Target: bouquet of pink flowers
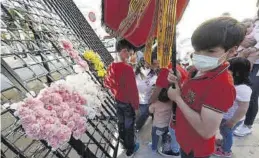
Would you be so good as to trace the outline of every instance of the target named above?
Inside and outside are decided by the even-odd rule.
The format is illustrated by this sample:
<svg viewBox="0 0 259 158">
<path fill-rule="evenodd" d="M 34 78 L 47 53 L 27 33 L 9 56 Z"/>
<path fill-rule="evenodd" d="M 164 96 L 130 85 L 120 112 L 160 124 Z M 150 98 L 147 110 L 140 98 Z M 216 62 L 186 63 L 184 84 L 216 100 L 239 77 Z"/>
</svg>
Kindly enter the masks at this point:
<svg viewBox="0 0 259 158">
<path fill-rule="evenodd" d="M 61 40 L 61 43 L 63 48 L 68 54 L 71 58 L 75 60 L 76 64 L 80 65 L 83 70 L 87 70 L 88 72 L 89 68 L 87 62 L 82 59 L 79 55 L 79 54 L 75 49 L 74 51 L 72 43 L 66 40 Z"/>
<path fill-rule="evenodd" d="M 53 83 L 50 87 L 47 87 L 41 91 L 37 98 L 30 98 L 26 99 L 23 103 L 19 105 L 15 114 L 20 118 L 23 127 L 27 135 L 35 139 L 39 140 L 43 140 L 47 141 L 50 146 L 54 149 L 56 149 L 62 145 L 70 140 L 71 134 L 78 140 L 86 130 L 86 118 L 87 112 L 83 105 L 86 105 L 86 100 L 77 92 L 72 90 L 68 87 L 66 85 Z"/>
</svg>

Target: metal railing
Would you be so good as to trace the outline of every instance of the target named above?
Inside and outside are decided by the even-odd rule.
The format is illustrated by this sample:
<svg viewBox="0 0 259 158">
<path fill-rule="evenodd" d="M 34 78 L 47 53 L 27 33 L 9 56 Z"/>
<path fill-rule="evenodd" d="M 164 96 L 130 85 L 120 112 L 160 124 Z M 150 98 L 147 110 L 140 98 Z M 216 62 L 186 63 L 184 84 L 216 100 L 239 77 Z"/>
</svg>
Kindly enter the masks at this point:
<svg viewBox="0 0 259 158">
<path fill-rule="evenodd" d="M 87 130 L 81 139 L 77 140 L 72 137 L 69 142 L 53 152 L 44 140 L 34 140 L 28 137 L 19 122 L 19 118 L 14 115 L 15 110 L 5 106 L 8 103 L 15 103 L 24 99 L 28 94 L 34 97 L 46 85 L 58 80 L 63 79 L 67 76 L 75 73 L 72 67 L 75 63 L 60 46 L 60 39 L 67 39 L 71 41 L 75 49 L 81 53 L 86 49 L 92 49 L 98 53 L 107 66 L 112 60 L 110 55 L 100 41 L 85 19 L 83 20 L 78 9 L 75 5 L 72 0 L 64 0 L 64 5 L 58 0 L 5 0 L 1 2 L 1 100 L 1 153 L 2 157 L 12 158 L 19 157 L 24 158 L 31 157 L 35 157 L 39 158 L 43 157 L 74 158 L 85 157 L 89 158 L 116 157 L 119 143 L 118 136 L 118 130 L 116 124 L 116 114 L 114 106 L 114 100 L 104 88 L 102 89 L 107 92 L 107 97 L 98 99 L 102 102 L 100 115 L 94 119 L 87 119 Z M 102 87 L 102 82 L 94 73 L 88 72 L 94 82 Z"/>
</svg>

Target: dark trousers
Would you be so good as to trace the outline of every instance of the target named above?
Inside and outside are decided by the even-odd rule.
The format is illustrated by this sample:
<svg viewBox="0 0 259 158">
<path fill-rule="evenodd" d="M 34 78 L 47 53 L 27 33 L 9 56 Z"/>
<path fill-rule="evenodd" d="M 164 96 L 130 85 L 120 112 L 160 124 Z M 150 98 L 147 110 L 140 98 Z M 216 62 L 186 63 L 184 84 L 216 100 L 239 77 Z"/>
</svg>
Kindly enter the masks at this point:
<svg viewBox="0 0 259 158">
<path fill-rule="evenodd" d="M 181 158 L 210 158 L 210 156 L 200 157 L 194 157 L 194 153 L 192 152 L 188 154 L 186 154 L 181 148 L 180 152 L 181 150 Z"/>
<path fill-rule="evenodd" d="M 244 124 L 248 126 L 252 126 L 256 117 L 256 116 L 258 112 L 258 105 L 259 89 L 259 76 L 256 76 L 259 70 L 259 64 L 255 64 L 254 63 L 253 68 L 250 74 L 250 79 L 252 83 L 252 92 L 250 101 L 248 110 L 246 114 L 246 118 L 245 119 Z"/>
<path fill-rule="evenodd" d="M 133 153 L 134 149 L 135 142 L 134 139 L 134 128 L 135 116 L 135 112 L 131 105 L 117 101 L 117 103 L 116 107 L 118 120 L 119 136 L 122 141 L 123 144 L 127 151 L 126 153 L 127 155 L 131 155 Z"/>
<path fill-rule="evenodd" d="M 140 130 L 145 123 L 148 117 L 149 117 L 149 113 L 148 108 L 149 108 L 149 104 L 140 104 L 139 107 L 140 111 L 140 115 L 136 120 L 136 129 L 139 130 Z"/>
</svg>

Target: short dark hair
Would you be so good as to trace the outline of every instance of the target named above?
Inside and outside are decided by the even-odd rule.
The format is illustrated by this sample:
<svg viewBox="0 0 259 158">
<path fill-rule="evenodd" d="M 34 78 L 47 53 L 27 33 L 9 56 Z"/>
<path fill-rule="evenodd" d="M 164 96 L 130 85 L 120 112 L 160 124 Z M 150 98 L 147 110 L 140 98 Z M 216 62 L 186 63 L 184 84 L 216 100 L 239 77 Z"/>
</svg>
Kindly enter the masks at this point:
<svg viewBox="0 0 259 158">
<path fill-rule="evenodd" d="M 235 46 L 239 46 L 245 37 L 246 31 L 245 27 L 239 22 L 237 20 L 230 17 L 217 17 L 219 18 L 214 18 L 203 23 L 195 30 L 191 38 L 191 41 L 195 51 L 205 50 L 213 48 L 219 46 L 225 49 L 225 51 L 226 51 Z"/>
<path fill-rule="evenodd" d="M 123 49 L 127 49 L 128 51 L 132 50 L 135 51 L 136 49 L 136 47 L 126 40 L 124 39 L 120 39 L 122 40 L 118 40 L 116 44 L 116 51 L 119 52 Z"/>
<path fill-rule="evenodd" d="M 251 65 L 249 60 L 245 58 L 239 57 L 231 59 L 229 61 L 230 64 L 229 69 L 231 72 L 232 70 L 234 82 L 235 85 L 239 85 L 243 84 L 250 85 L 249 75 L 250 73 Z"/>
</svg>

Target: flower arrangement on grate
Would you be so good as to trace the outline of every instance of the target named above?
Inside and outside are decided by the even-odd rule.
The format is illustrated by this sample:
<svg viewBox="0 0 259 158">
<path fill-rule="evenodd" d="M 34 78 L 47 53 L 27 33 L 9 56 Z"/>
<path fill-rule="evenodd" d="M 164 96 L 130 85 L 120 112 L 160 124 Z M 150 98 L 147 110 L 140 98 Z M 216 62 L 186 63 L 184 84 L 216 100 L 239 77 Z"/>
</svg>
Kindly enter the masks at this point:
<svg viewBox="0 0 259 158">
<path fill-rule="evenodd" d="M 36 98 L 28 97 L 22 102 L 17 103 L 10 105 L 12 109 L 16 109 L 15 115 L 20 118 L 20 122 L 25 131 L 26 134 L 30 137 L 37 140 L 45 140 L 52 149 L 55 150 L 70 140 L 71 134 L 75 139 L 79 139 L 85 132 L 87 130 L 86 125 L 87 119 L 93 119 L 97 114 L 98 116 L 101 104 L 100 98 L 105 96 L 105 92 L 103 92 L 100 86 L 96 84 L 92 81 L 90 76 L 85 72 L 67 76 L 65 80 L 60 80 L 53 83 L 48 87 L 47 87 L 40 91 L 40 92 Z"/>
<path fill-rule="evenodd" d="M 104 65 L 99 55 L 93 51 L 92 50 L 88 50 L 86 51 L 85 51 L 83 55 L 84 59 L 88 61 L 92 64 L 93 64 L 93 66 L 96 72 L 97 72 L 97 76 L 102 78 L 106 75 L 106 71 L 104 67 Z"/>
</svg>

